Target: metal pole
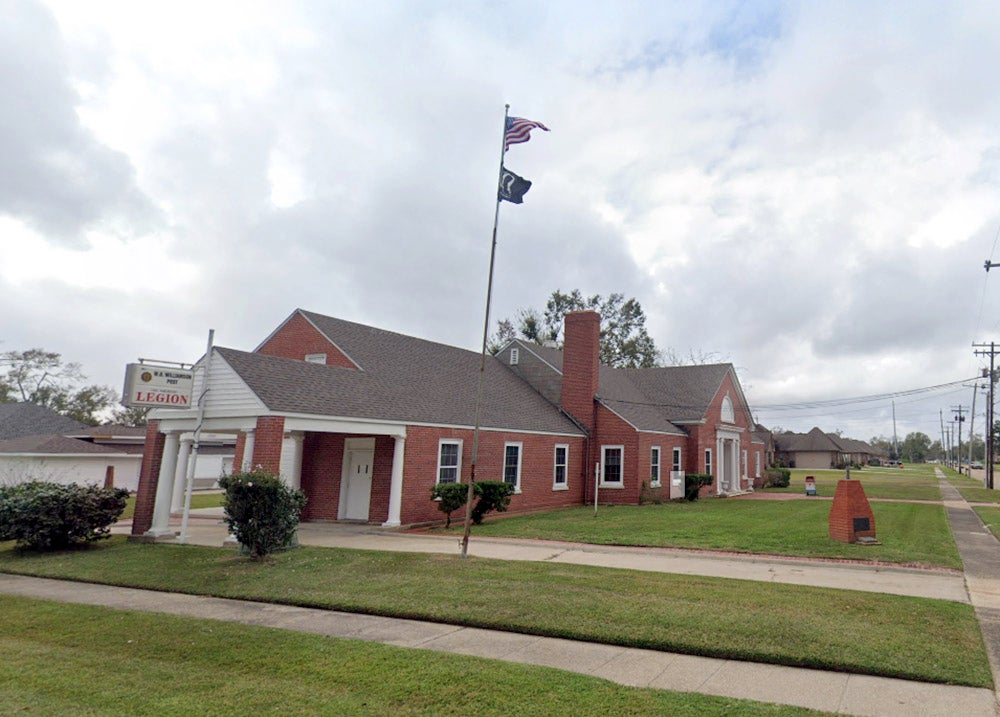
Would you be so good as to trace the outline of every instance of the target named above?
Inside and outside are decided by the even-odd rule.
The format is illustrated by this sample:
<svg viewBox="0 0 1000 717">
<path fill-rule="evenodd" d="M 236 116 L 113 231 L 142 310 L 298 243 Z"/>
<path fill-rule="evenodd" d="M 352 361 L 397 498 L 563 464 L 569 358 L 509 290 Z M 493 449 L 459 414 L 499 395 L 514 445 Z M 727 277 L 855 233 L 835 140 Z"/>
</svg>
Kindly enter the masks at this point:
<svg viewBox="0 0 1000 717">
<path fill-rule="evenodd" d="M 214 329 L 209 330 L 201 391 L 198 398 L 198 417 L 187 468 L 185 486 L 185 497 L 182 516 L 182 522 L 179 543 L 184 544 L 187 539 L 187 533 L 196 464 L 199 448 L 199 442 L 205 414 L 205 397 L 208 392 L 210 366 L 214 342 Z"/>
<path fill-rule="evenodd" d="M 476 397 L 473 441 L 470 476 L 468 485 L 463 536 L 461 544 L 461 557 L 466 559 L 471 529 L 471 516 L 478 451 L 483 380 L 485 371 L 495 259 L 497 240 L 497 233 L 500 199 L 498 194 L 496 201 L 489 268 L 480 368 Z M 496 187 L 499 188 L 503 173 L 503 163 L 506 140 L 506 129 L 509 110 L 509 104 L 505 104 L 505 112 L 500 151 L 500 162 Z"/>
</svg>

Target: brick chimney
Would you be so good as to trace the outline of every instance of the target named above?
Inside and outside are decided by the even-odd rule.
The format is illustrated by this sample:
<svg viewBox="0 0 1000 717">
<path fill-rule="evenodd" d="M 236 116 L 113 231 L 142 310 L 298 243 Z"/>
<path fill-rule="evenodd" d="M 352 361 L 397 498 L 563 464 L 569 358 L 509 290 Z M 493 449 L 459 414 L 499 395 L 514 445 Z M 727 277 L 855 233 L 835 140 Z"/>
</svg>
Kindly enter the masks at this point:
<svg viewBox="0 0 1000 717">
<path fill-rule="evenodd" d="M 588 310 L 567 313 L 565 317 L 563 363 L 562 368 L 561 407 L 589 430 L 593 430 L 594 398 L 598 389 L 599 369 L 600 316 L 596 311 Z"/>
</svg>

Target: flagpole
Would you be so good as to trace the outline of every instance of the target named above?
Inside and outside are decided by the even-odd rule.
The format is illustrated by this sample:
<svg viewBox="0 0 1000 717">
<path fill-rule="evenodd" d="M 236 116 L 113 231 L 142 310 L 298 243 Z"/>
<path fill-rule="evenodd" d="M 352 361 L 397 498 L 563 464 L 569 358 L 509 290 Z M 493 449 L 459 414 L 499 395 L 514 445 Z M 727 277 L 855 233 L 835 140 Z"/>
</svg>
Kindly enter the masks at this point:
<svg viewBox="0 0 1000 717">
<path fill-rule="evenodd" d="M 491 301 L 497 239 L 497 233 L 499 210 L 501 200 L 498 193 L 496 200 L 488 278 L 481 358 L 476 397 L 471 467 L 466 499 L 464 528 L 461 546 L 461 558 L 466 559 L 468 552 L 468 546 L 471 529 L 471 516 L 478 451 L 480 427 L 480 414 L 486 359 L 490 317 Z M 500 162 L 496 187 L 499 188 L 502 177 L 506 140 L 506 129 L 509 112 L 509 104 L 505 104 L 505 114 L 501 139 Z"/>
</svg>

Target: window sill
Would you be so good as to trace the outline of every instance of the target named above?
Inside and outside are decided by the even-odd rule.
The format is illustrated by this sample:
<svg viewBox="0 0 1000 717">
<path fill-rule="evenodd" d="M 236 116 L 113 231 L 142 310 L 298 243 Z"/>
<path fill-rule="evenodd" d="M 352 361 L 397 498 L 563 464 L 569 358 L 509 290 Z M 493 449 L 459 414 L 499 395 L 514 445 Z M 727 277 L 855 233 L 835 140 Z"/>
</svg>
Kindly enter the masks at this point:
<svg viewBox="0 0 1000 717">
<path fill-rule="evenodd" d="M 650 482 L 650 488 L 658 488 L 662 487 L 662 485 L 660 481 L 655 481 L 657 482 Z"/>
<path fill-rule="evenodd" d="M 552 488 L 553 491 L 565 491 L 569 489 L 569 488 L 568 484 L 554 484 Z"/>
<path fill-rule="evenodd" d="M 599 486 L 600 488 L 615 489 L 620 489 L 618 490 L 624 489 L 624 485 L 621 483 L 600 483 Z"/>
</svg>

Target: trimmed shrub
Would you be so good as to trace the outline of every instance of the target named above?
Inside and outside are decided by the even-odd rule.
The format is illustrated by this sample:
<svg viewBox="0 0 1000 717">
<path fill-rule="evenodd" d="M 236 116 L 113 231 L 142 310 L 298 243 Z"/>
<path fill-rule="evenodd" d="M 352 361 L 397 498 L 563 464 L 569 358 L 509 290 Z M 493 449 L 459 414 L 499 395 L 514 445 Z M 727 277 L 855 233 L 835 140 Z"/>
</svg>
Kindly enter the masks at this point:
<svg viewBox="0 0 1000 717">
<path fill-rule="evenodd" d="M 41 550 L 61 549 L 110 537 L 110 527 L 123 513 L 129 493 L 123 488 L 100 488 L 95 486 L 34 481 L 0 488 L 0 540 L 16 540 L 19 547 Z"/>
<path fill-rule="evenodd" d="M 471 519 L 477 525 L 481 525 L 486 514 L 493 511 L 504 512 L 509 508 L 510 498 L 514 491 L 514 485 L 505 482 L 483 481 L 477 481 L 473 486 L 474 494 L 478 499 L 471 510 Z M 450 527 L 451 513 L 465 505 L 467 500 L 468 483 L 447 483 L 435 485 L 431 491 L 431 499 L 440 499 L 438 509 L 447 514 L 446 527 Z"/>
<path fill-rule="evenodd" d="M 220 478 L 219 484 L 226 492 L 224 507 L 226 524 L 251 559 L 258 560 L 273 552 L 290 547 L 294 544 L 296 528 L 307 499 L 302 491 L 290 488 L 278 477 L 268 471 L 259 469 L 251 472 L 237 473 Z"/>
<path fill-rule="evenodd" d="M 701 486 L 710 485 L 714 482 L 714 477 L 710 474 L 703 474 L 691 473 L 685 475 L 685 500 L 690 501 L 695 501 L 699 498 Z"/>
<path fill-rule="evenodd" d="M 790 485 L 791 472 L 788 468 L 774 467 L 766 469 L 764 477 L 764 487 L 786 487 Z"/>
<path fill-rule="evenodd" d="M 451 517 L 451 513 L 465 505 L 467 500 L 468 485 L 463 483 L 439 483 L 431 488 L 431 494 L 432 500 L 439 500 L 438 509 L 447 514 L 446 527 L 450 527 Z"/>
<path fill-rule="evenodd" d="M 515 488 L 513 484 L 501 481 L 478 481 L 475 485 L 475 493 L 479 498 L 472 510 L 471 517 L 476 526 L 481 524 L 486 514 L 491 511 L 504 512 L 509 508 L 510 498 Z"/>
</svg>

